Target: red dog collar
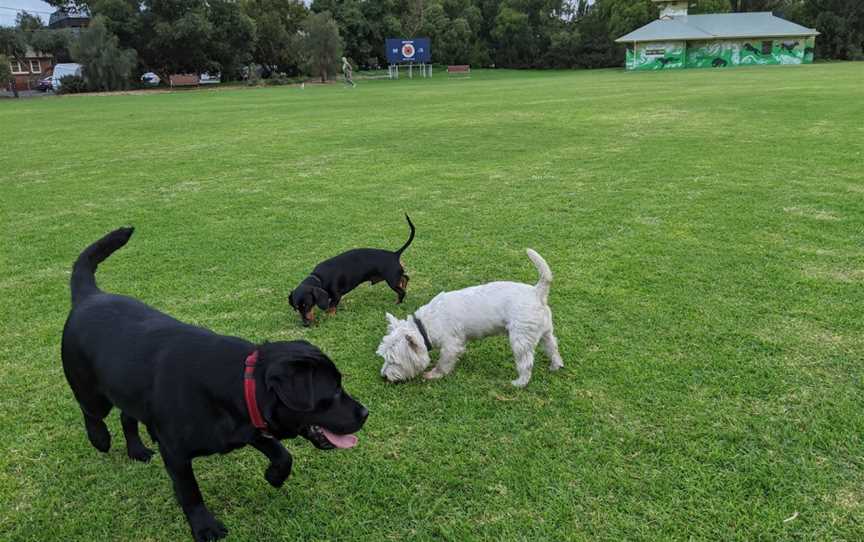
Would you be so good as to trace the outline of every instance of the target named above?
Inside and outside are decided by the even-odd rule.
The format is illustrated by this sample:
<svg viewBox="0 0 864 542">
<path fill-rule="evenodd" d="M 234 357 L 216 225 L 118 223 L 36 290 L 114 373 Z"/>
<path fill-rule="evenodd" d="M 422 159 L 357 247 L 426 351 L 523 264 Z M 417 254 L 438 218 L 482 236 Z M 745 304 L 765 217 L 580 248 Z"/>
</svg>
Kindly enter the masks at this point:
<svg viewBox="0 0 864 542">
<path fill-rule="evenodd" d="M 262 416 L 259 410 L 256 399 L 256 382 L 254 378 L 255 367 L 258 360 L 258 350 L 251 353 L 245 360 L 244 385 L 244 392 L 247 409 L 253 426 L 260 430 L 268 436 L 267 425 Z"/>
</svg>

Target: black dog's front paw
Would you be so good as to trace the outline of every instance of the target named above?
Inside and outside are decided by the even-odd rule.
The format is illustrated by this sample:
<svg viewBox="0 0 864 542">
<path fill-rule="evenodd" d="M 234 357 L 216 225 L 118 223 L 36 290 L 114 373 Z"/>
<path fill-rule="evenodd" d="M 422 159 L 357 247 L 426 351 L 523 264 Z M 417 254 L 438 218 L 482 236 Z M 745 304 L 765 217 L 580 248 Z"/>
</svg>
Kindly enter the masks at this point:
<svg viewBox="0 0 864 542">
<path fill-rule="evenodd" d="M 272 464 L 265 470 L 265 478 L 272 487 L 277 488 L 282 487 L 291 473 L 291 463 L 280 465 Z"/>
<path fill-rule="evenodd" d="M 190 518 L 190 524 L 194 538 L 196 542 L 212 542 L 224 538 L 228 532 L 227 528 L 208 511 L 206 509 L 201 513 L 197 514 L 194 519 Z"/>
<path fill-rule="evenodd" d="M 145 446 L 141 445 L 136 447 L 127 447 L 127 454 L 130 459 L 146 463 L 150 461 L 155 452 Z"/>
</svg>

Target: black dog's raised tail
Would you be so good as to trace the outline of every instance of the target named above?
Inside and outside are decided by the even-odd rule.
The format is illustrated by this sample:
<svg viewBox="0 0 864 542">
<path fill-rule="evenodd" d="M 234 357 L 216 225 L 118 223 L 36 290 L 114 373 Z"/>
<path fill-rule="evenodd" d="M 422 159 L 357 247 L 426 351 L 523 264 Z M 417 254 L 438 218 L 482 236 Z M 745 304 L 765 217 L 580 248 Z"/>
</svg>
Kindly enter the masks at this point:
<svg viewBox="0 0 864 542">
<path fill-rule="evenodd" d="M 399 249 L 394 254 L 400 255 L 409 247 L 413 240 L 415 235 L 415 228 L 409 217 L 406 212 L 406 219 L 409 225 L 410 229 L 410 235 L 408 239 L 404 245 Z"/>
<path fill-rule="evenodd" d="M 134 228 L 126 227 L 112 231 L 85 249 L 74 263 L 70 283 L 72 300 L 73 304 L 81 300 L 88 295 L 98 291 L 95 278 L 95 272 L 99 264 L 106 259 L 114 252 L 125 245 L 134 232 Z"/>
</svg>

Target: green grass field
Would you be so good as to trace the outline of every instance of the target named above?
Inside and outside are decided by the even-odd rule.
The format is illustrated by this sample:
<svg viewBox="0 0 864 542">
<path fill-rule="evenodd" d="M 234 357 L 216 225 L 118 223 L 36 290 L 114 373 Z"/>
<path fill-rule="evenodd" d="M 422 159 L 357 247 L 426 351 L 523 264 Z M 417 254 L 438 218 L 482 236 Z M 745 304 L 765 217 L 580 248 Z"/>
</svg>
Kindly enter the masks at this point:
<svg viewBox="0 0 864 542">
<path fill-rule="evenodd" d="M 257 341 L 307 338 L 327 352 L 342 370 L 346 388 L 372 411 L 357 449 L 322 453 L 301 439 L 285 442 L 295 457 L 294 475 L 277 491 L 262 478 L 267 459 L 251 448 L 194 463 L 205 499 L 236 540 L 862 540 L 864 529 L 864 63 L 632 74 L 616 71 L 476 73 L 466 80 L 362 81 L 353 91 L 337 85 L 0 101 L 2 202 L 0 436 L 0 540 L 192 540 L 159 458 L 147 466 L 127 460 L 116 411 L 108 418 L 115 442 L 107 456 L 92 449 L 61 368 L 58 343 L 69 305 L 68 272 L 80 249 L 110 230 L 129 223 L 138 228 L 130 243 L 99 268 L 98 281 L 104 290 L 132 295 L 181 319 Z M 440 292 L 498 279 L 536 282 L 524 247 L 533 247 L 547 259 L 556 277 L 550 298 L 566 368 L 552 375 L 541 352 L 530 386 L 519 391 L 508 384 L 517 375 L 505 337 L 474 342 L 452 375 L 438 382 L 384 383 L 375 350 L 385 330 L 385 310 L 402 318 Z M 385 285 L 362 286 L 345 298 L 339 314 L 305 330 L 287 304 L 287 293 L 321 260 L 354 246 L 399 247 L 406 238 L 405 210 L 417 224 L 418 236 L 403 258 L 412 280 L 403 306 Z"/>
</svg>

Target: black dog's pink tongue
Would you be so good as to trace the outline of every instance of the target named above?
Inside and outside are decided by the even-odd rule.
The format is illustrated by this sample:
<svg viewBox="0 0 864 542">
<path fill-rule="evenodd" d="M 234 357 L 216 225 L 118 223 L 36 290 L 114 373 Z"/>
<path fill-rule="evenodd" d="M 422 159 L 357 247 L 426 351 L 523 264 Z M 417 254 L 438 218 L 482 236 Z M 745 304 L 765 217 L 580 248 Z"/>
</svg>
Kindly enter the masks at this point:
<svg viewBox="0 0 864 542">
<path fill-rule="evenodd" d="M 333 433 L 322 427 L 321 430 L 326 439 L 337 448 L 345 449 L 354 447 L 358 443 L 358 438 L 352 434 L 340 435 Z"/>
</svg>

